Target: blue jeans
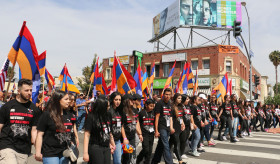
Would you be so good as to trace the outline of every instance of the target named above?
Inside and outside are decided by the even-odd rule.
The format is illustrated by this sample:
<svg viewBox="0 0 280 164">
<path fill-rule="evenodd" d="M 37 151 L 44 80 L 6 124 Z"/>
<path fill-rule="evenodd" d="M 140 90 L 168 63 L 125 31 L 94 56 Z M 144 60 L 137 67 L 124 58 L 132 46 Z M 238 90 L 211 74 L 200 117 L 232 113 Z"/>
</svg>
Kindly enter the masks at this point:
<svg viewBox="0 0 280 164">
<path fill-rule="evenodd" d="M 86 111 L 84 110 L 79 110 L 78 113 L 77 126 L 78 124 L 78 131 L 81 131 L 83 129 L 85 121 Z"/>
<path fill-rule="evenodd" d="M 68 164 L 69 163 L 69 159 L 62 156 L 63 157 L 43 157 L 43 164 Z"/>
<path fill-rule="evenodd" d="M 152 164 L 158 164 L 161 160 L 162 154 L 164 155 L 164 159 L 166 164 L 173 164 L 173 160 L 171 154 L 171 152 L 169 146 L 169 140 L 170 132 L 165 129 L 159 129 L 160 136 L 158 142 L 158 144 L 156 148 L 152 162 Z"/>
<path fill-rule="evenodd" d="M 113 164 L 121 164 L 122 151 L 121 142 L 122 141 L 118 140 L 116 141 L 115 142 L 116 148 L 113 155 Z"/>
<path fill-rule="evenodd" d="M 191 148 L 192 152 L 196 151 L 197 150 L 197 146 L 199 142 L 201 137 L 200 134 L 200 130 L 197 126 L 196 130 L 192 130 L 192 135 Z"/>
<path fill-rule="evenodd" d="M 236 137 L 237 135 L 238 128 L 239 118 L 238 117 L 234 117 L 233 121 L 232 122 L 233 133 L 233 137 Z M 226 128 L 225 133 L 224 131 L 224 136 L 228 136 L 227 135 L 229 131 L 229 128 Z"/>
</svg>

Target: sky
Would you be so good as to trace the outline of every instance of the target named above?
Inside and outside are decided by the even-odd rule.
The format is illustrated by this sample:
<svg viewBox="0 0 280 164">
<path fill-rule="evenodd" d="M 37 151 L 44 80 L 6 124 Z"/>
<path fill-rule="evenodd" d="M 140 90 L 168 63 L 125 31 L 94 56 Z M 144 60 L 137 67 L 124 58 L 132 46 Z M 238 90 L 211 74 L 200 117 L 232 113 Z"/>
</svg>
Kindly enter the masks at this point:
<svg viewBox="0 0 280 164">
<path fill-rule="evenodd" d="M 3 63 L 22 26 L 23 21 L 27 21 L 27 26 L 31 32 L 35 40 L 37 48 L 39 54 L 47 49 L 47 61 L 46 65 L 50 73 L 54 76 L 58 76 L 64 64 L 66 62 L 71 76 L 81 76 L 83 67 L 90 65 L 95 53 L 101 58 L 112 57 L 115 49 L 118 55 L 131 55 L 133 50 L 138 50 L 144 52 L 152 52 L 154 49 L 154 44 L 146 42 L 152 38 L 152 18 L 176 0 L 73 0 L 5 0 L 0 0 L 0 64 Z M 251 59 L 255 68 L 263 75 L 269 77 L 268 82 L 274 85 L 275 81 L 275 69 L 268 57 L 269 53 L 275 50 L 280 50 L 280 44 L 279 40 L 280 32 L 279 28 L 280 22 L 279 12 L 280 0 L 245 0 L 246 2 L 251 24 L 251 47 L 255 56 Z M 242 14 L 243 20 L 242 25 L 243 30 L 242 34 L 248 45 L 248 21 L 245 9 L 242 6 Z M 225 33 L 220 31 L 204 30 L 195 30 L 198 32 L 210 38 L 214 38 Z M 186 46 L 189 33 L 189 29 L 179 29 L 178 34 Z M 194 46 L 198 46 L 202 43 L 207 41 L 197 35 L 194 35 Z M 171 36 L 170 35 L 161 40 L 163 43 L 167 43 Z M 237 45 L 235 40 L 231 35 L 231 45 Z M 179 40 L 177 40 L 177 48 L 183 48 Z M 223 38 L 217 40 L 217 43 L 221 43 Z M 241 50 L 245 53 L 245 48 Z"/>
</svg>

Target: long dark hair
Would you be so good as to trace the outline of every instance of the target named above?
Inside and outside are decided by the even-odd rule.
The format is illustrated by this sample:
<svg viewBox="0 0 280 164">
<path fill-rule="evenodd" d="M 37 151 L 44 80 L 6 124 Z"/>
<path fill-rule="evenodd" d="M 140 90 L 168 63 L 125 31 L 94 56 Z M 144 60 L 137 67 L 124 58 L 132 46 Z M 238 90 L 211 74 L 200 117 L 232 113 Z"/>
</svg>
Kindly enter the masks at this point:
<svg viewBox="0 0 280 164">
<path fill-rule="evenodd" d="M 120 96 L 122 95 L 118 92 L 114 92 L 110 95 L 109 99 L 110 105 L 111 106 L 113 107 L 114 103 L 114 101 L 115 97 L 119 95 Z"/>
<path fill-rule="evenodd" d="M 130 105 L 130 101 L 132 100 L 128 99 L 123 100 L 123 99 L 122 97 L 122 102 L 121 102 L 123 110 L 124 113 L 125 111 L 126 115 L 127 113 L 129 117 L 133 120 L 134 119 L 133 116 L 134 114 L 132 108 L 134 108 Z"/>
<path fill-rule="evenodd" d="M 101 124 L 102 121 L 106 121 L 108 117 L 107 109 L 108 107 L 108 101 L 104 99 L 99 99 L 101 98 L 97 99 L 95 103 L 93 104 L 92 109 L 92 113 L 94 117 L 94 118 L 98 118 Z"/>
<path fill-rule="evenodd" d="M 184 104 L 188 97 L 190 100 L 190 97 L 188 95 L 184 94 L 180 95 L 182 96 L 182 104 Z"/>
<path fill-rule="evenodd" d="M 46 107 L 46 111 L 49 111 L 50 115 L 50 116 L 54 121 L 57 129 L 62 132 L 66 130 L 61 113 L 63 109 L 62 109 L 60 104 L 60 100 L 67 95 L 67 93 L 63 91 L 58 90 L 53 93 Z"/>
</svg>

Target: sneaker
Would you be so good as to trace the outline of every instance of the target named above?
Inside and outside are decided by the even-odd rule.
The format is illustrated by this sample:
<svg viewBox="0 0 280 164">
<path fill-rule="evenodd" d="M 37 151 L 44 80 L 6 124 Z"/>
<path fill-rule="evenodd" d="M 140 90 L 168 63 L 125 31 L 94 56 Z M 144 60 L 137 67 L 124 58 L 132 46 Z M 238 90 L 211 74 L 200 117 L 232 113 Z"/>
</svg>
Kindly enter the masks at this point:
<svg viewBox="0 0 280 164">
<path fill-rule="evenodd" d="M 208 146 L 215 146 L 216 144 L 212 142 L 208 143 Z"/>
<path fill-rule="evenodd" d="M 190 155 L 197 157 L 199 157 L 200 156 L 198 152 L 196 151 L 194 152 L 190 152 Z"/>
<path fill-rule="evenodd" d="M 235 138 L 233 140 L 234 142 L 238 142 L 239 140 Z"/>
<path fill-rule="evenodd" d="M 223 136 L 223 140 L 226 141 L 227 140 L 226 136 Z"/>
<path fill-rule="evenodd" d="M 222 141 L 223 141 L 223 138 L 222 137 L 218 137 L 217 140 Z"/>
<path fill-rule="evenodd" d="M 204 148 L 200 147 L 201 148 L 197 148 L 197 151 L 202 153 L 205 152 L 206 152 Z"/>
<path fill-rule="evenodd" d="M 231 142 L 233 143 L 238 142 L 234 139 L 232 139 Z"/>
<path fill-rule="evenodd" d="M 250 133 L 248 136 L 249 137 L 253 137 Z"/>
<path fill-rule="evenodd" d="M 184 154 L 180 157 L 183 159 L 188 159 L 187 155 Z"/>
<path fill-rule="evenodd" d="M 200 147 L 204 147 L 204 144 L 202 143 L 201 142 Z"/>
<path fill-rule="evenodd" d="M 240 140 L 236 138 L 234 139 L 238 142 Z"/>
</svg>

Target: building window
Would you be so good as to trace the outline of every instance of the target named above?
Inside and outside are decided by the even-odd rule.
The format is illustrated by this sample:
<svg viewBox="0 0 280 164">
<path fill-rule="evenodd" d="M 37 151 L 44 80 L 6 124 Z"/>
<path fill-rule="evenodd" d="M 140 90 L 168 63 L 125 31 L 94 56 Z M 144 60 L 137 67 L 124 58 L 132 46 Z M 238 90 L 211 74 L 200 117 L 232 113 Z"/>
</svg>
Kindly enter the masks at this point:
<svg viewBox="0 0 280 164">
<path fill-rule="evenodd" d="M 169 75 L 169 62 L 168 64 L 164 64 L 163 66 L 163 70 L 164 74 L 163 75 L 164 77 L 168 77 Z"/>
<path fill-rule="evenodd" d="M 151 65 L 146 65 L 146 69 L 148 77 L 150 77 L 151 71 Z"/>
<path fill-rule="evenodd" d="M 193 60 L 192 62 L 191 60 L 192 70 L 196 70 L 198 67 L 198 60 Z"/>
<path fill-rule="evenodd" d="M 105 75 L 106 79 L 106 80 L 111 79 L 111 70 L 112 69 L 108 68 L 106 70 L 106 77 Z"/>
<path fill-rule="evenodd" d="M 155 65 L 155 77 L 159 77 L 160 65 Z"/>
<path fill-rule="evenodd" d="M 181 72 L 184 68 L 185 62 L 182 61 L 181 64 Z"/>
<path fill-rule="evenodd" d="M 231 61 L 226 61 L 226 71 L 228 72 L 232 72 L 232 66 L 231 63 L 232 65 Z"/>
<path fill-rule="evenodd" d="M 210 69 L 210 59 L 205 59 L 207 60 L 203 60 L 203 69 Z"/>
<path fill-rule="evenodd" d="M 134 72 L 134 66 L 132 64 L 130 67 L 130 73 L 133 77 L 135 75 L 133 74 Z"/>
</svg>

